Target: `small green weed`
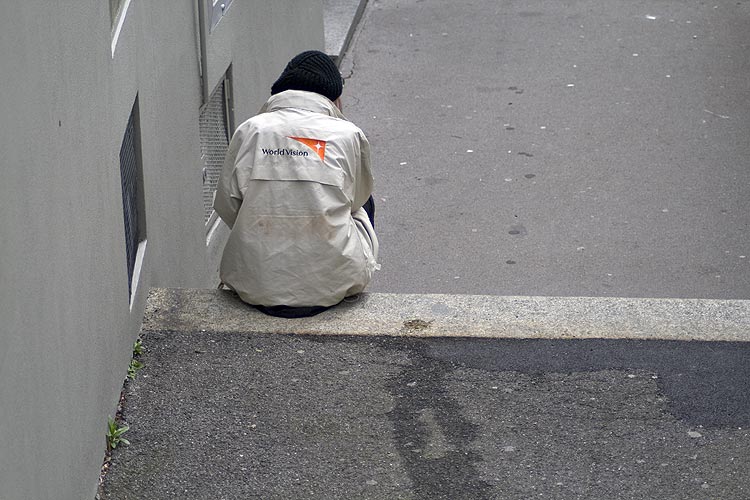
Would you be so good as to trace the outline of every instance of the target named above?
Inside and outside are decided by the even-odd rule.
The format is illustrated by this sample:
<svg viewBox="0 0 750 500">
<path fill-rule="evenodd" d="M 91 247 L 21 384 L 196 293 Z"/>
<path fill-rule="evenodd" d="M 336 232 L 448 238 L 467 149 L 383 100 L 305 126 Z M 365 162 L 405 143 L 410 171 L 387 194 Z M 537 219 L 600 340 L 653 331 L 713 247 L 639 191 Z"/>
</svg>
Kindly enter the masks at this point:
<svg viewBox="0 0 750 500">
<path fill-rule="evenodd" d="M 120 444 L 128 445 L 131 443 L 126 439 L 121 436 L 130 429 L 127 425 L 122 426 L 118 425 L 110 416 L 108 419 L 108 426 L 106 435 L 107 441 L 107 446 L 109 450 L 115 449 Z"/>
<path fill-rule="evenodd" d="M 133 346 L 133 356 L 137 356 L 142 354 L 144 349 L 143 348 L 142 341 L 139 337 L 135 342 Z"/>
<path fill-rule="evenodd" d="M 135 359 L 131 359 L 128 369 L 127 378 L 131 380 L 135 380 L 138 371 L 143 368 L 144 364 Z"/>
</svg>

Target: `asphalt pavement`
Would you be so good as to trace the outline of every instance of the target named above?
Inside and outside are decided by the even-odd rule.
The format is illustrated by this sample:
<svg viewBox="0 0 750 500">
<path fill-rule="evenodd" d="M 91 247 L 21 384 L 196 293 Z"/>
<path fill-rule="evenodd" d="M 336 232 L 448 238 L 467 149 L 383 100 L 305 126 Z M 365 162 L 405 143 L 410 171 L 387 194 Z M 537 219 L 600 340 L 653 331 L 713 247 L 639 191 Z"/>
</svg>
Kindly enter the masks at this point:
<svg viewBox="0 0 750 500">
<path fill-rule="evenodd" d="M 646 340 L 651 327 L 629 339 L 585 338 L 498 338 L 498 333 L 479 339 L 461 304 L 441 297 L 442 308 L 431 308 L 433 316 L 398 296 L 369 296 L 307 319 L 287 320 L 263 315 L 226 290 L 155 290 L 151 292 L 143 329 L 142 370 L 125 386 L 122 413 L 130 445 L 116 448 L 101 493 L 101 499 L 431 499 L 747 499 L 750 492 L 750 342 Z M 356 326 L 374 312 L 367 302 L 391 303 L 389 318 L 402 318 L 402 332 L 389 334 L 388 323 L 374 321 L 367 332 Z M 664 315 L 666 329 L 681 315 L 706 332 L 722 324 L 709 316 L 699 319 L 679 300 L 676 316 Z M 430 329 L 439 330 L 447 308 L 451 318 L 465 318 L 465 336 L 431 337 Z M 528 313 L 529 307 L 522 302 L 507 305 L 518 316 Z"/>
<path fill-rule="evenodd" d="M 750 299 L 750 139 L 750 2 L 744 0 L 582 1 L 408 0 L 371 0 L 341 68 L 345 76 L 344 113 L 364 130 L 372 143 L 376 180 L 377 228 L 381 243 L 381 268 L 371 290 L 392 293 L 413 293 Z"/>
<path fill-rule="evenodd" d="M 145 366 L 126 394 L 130 446 L 118 449 L 110 472 L 106 498 L 117 499 L 485 499 L 741 499 L 750 497 L 750 418 L 746 384 L 735 386 L 735 377 L 749 378 L 750 345 L 654 342 L 643 345 L 605 341 L 517 341 L 462 339 L 418 339 L 225 334 L 210 332 L 149 332 L 145 338 Z M 581 351 L 593 360 L 593 366 L 579 364 Z M 689 366 L 680 364 L 685 357 L 701 360 Z"/>
</svg>

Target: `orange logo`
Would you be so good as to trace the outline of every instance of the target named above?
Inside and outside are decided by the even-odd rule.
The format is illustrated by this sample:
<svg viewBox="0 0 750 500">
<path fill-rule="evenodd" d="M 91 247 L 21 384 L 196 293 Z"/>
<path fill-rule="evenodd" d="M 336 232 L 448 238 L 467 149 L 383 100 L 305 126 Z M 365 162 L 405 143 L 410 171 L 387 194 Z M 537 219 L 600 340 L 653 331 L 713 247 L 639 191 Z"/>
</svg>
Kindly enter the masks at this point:
<svg viewBox="0 0 750 500">
<path fill-rule="evenodd" d="M 297 141 L 304 144 L 312 149 L 317 153 L 321 160 L 324 160 L 325 156 L 326 141 L 315 139 L 309 138 L 295 137 L 289 136 L 289 138 Z"/>
</svg>

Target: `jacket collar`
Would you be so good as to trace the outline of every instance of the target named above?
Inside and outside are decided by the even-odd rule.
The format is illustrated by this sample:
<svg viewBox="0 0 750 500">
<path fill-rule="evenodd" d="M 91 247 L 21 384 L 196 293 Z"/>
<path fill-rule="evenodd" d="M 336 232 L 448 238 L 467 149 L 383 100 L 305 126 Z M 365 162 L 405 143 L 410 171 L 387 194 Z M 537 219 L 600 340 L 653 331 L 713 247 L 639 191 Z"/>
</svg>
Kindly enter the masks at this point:
<svg viewBox="0 0 750 500">
<path fill-rule="evenodd" d="M 272 95 L 260 110 L 260 113 L 271 112 L 286 108 L 295 108 L 323 114 L 347 120 L 341 112 L 334 103 L 324 96 L 313 92 L 293 90 L 288 90 L 277 94 Z"/>
</svg>

